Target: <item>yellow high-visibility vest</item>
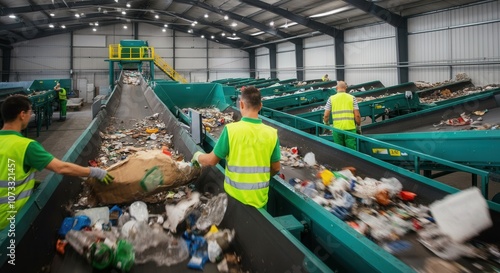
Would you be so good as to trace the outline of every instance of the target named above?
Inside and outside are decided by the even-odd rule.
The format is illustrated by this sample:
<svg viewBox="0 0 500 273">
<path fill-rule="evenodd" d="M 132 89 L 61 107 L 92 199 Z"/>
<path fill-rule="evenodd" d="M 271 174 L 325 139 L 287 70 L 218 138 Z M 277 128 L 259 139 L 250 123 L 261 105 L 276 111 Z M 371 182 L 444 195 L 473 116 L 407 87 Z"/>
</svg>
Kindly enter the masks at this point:
<svg viewBox="0 0 500 273">
<path fill-rule="evenodd" d="M 338 129 L 347 130 L 351 130 L 356 129 L 356 126 L 354 116 L 354 104 L 353 102 L 354 98 L 352 95 L 342 92 L 338 93 L 330 97 L 332 109 L 331 108 L 331 113 L 333 121 L 333 127 Z"/>
</svg>

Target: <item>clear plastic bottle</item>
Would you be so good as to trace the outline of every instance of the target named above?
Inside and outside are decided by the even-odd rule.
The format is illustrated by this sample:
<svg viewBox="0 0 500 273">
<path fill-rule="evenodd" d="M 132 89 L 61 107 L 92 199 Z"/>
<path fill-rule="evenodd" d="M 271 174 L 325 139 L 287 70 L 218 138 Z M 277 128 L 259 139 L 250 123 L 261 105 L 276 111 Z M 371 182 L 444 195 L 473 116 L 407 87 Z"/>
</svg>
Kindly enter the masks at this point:
<svg viewBox="0 0 500 273">
<path fill-rule="evenodd" d="M 91 245 L 98 240 L 98 237 L 94 235 L 94 234 L 90 232 L 82 231 L 71 230 L 66 234 L 65 238 L 68 242 L 75 250 L 77 252 L 81 255 L 84 255 Z"/>
</svg>

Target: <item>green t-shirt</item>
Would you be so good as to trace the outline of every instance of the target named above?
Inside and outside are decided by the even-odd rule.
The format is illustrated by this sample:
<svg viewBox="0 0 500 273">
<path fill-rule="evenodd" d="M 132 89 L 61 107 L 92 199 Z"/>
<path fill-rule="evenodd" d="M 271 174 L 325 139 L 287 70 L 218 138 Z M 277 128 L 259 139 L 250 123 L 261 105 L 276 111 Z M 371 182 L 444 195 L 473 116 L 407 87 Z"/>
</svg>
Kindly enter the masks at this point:
<svg viewBox="0 0 500 273">
<path fill-rule="evenodd" d="M 45 150 L 41 144 L 36 141 L 32 141 L 28 146 L 26 150 L 24 164 L 24 170 L 27 172 L 32 167 L 39 171 L 43 170 L 54 158 L 54 156 Z M 20 137 L 24 137 L 18 132 L 10 130 L 0 130 L 0 137 L 4 135 L 16 135 Z M 1 147 L 0 149 L 8 149 L 12 147 Z"/>
<path fill-rule="evenodd" d="M 224 127 L 224 128 L 219 139 L 214 148 L 213 151 L 216 156 L 221 159 L 225 159 L 226 157 L 229 153 L 229 142 L 228 133 L 226 127 Z M 280 146 L 279 140 L 278 138 L 271 157 L 271 162 L 276 162 L 280 161 L 281 157 Z M 259 119 L 256 119 L 244 117 L 240 121 L 253 123 L 257 124 L 261 124 L 263 120 Z"/>
</svg>

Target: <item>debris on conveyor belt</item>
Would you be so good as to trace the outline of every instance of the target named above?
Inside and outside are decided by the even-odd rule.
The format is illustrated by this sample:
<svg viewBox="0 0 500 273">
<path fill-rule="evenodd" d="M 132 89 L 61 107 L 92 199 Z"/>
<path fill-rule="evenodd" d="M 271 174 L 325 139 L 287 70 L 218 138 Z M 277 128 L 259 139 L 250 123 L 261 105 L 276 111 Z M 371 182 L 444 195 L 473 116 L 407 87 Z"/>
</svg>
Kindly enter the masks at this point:
<svg viewBox="0 0 500 273">
<path fill-rule="evenodd" d="M 372 100 L 379 99 L 383 98 L 400 94 L 403 94 L 400 92 L 394 92 L 396 93 L 385 94 L 377 96 L 373 96 L 359 97 L 355 97 L 357 102 L 363 102 Z"/>
<path fill-rule="evenodd" d="M 495 89 L 500 87 L 500 85 L 496 84 L 488 84 L 490 85 L 482 86 L 468 87 L 461 90 L 456 90 L 458 91 L 453 92 L 448 89 L 436 90 L 431 94 L 424 97 L 419 98 L 421 103 L 429 104 L 432 103 L 450 99 L 455 98 L 466 96 L 483 92 Z"/>
<path fill-rule="evenodd" d="M 96 207 L 72 211 L 72 216 L 65 218 L 59 230 L 59 238 L 56 248 L 59 253 L 64 255 L 68 244 L 98 270 L 115 268 L 127 273 L 135 265 L 153 262 L 159 266 L 169 266 L 188 261 L 186 266 L 191 269 L 203 270 L 204 265 L 209 262 L 218 264 L 219 272 L 242 272 L 239 257 L 232 250 L 231 244 L 235 236 L 235 231 L 218 227 L 222 221 L 228 205 L 227 195 L 223 193 L 214 196 L 208 193 L 202 194 L 191 189 L 193 187 L 181 187 L 169 192 L 169 197 L 166 202 L 166 206 L 149 205 L 141 201 L 135 201 L 128 206 Z"/>
<path fill-rule="evenodd" d="M 294 92 L 286 93 L 282 93 L 284 94 L 278 95 L 264 96 L 263 95 L 262 100 L 267 100 L 276 98 L 281 97 L 291 96 L 292 95 L 299 94 L 311 91 L 317 90 L 312 87 L 308 89 L 307 90 L 303 88 Z M 317 89 L 323 89 L 321 87 Z"/>
<path fill-rule="evenodd" d="M 337 171 L 330 170 L 321 165 L 309 166 L 315 179 L 308 180 L 296 178 L 287 178 L 288 182 L 298 193 L 306 196 L 346 223 L 351 227 L 373 241 L 392 254 L 404 253 L 412 248 L 414 243 L 420 243 L 442 259 L 447 260 L 455 260 L 461 257 L 478 258 L 479 254 L 495 261 L 500 261 L 500 253 L 498 246 L 490 244 L 478 246 L 478 242 L 469 240 L 492 225 L 486 202 L 478 189 L 474 188 L 451 195 L 430 205 L 424 205 L 417 195 L 404 189 L 400 181 L 393 177 L 383 177 L 379 179 L 357 176 L 355 167 L 346 167 Z M 296 147 L 290 148 L 282 147 L 282 162 L 292 161 L 297 162 L 306 161 L 299 156 Z M 407 239 L 406 235 L 412 233 L 417 234 L 418 241 Z M 457 222 L 470 223 L 479 222 L 478 226 L 474 225 L 461 225 Z M 303 165 L 291 164 L 298 168 Z"/>
<path fill-rule="evenodd" d="M 131 128 L 125 128 L 124 123 L 117 123 L 116 119 L 112 119 L 105 132 L 99 132 L 102 139 L 100 152 L 97 158 L 88 162 L 92 166 L 106 168 L 109 174 L 114 177 L 114 182 L 109 185 L 103 185 L 95 179 L 87 179 L 91 189 L 91 196 L 82 196 L 79 202 L 83 203 L 87 202 L 105 204 L 120 204 L 139 199 L 151 202 L 159 202 L 165 199 L 165 190 L 187 184 L 196 179 L 201 171 L 197 168 L 193 168 L 189 162 L 185 162 L 183 156 L 172 148 L 172 135 L 167 132 L 164 123 L 158 119 L 159 115 L 157 113 L 136 122 Z"/>
<path fill-rule="evenodd" d="M 128 70 L 123 72 L 123 78 L 122 82 L 125 84 L 134 85 L 140 85 L 141 81 L 141 76 L 140 72 L 134 71 L 128 71 Z"/>
<path fill-rule="evenodd" d="M 471 80 L 471 78 L 465 73 L 460 73 L 456 75 L 455 74 L 455 79 L 446 80 L 442 82 L 428 83 L 430 82 L 418 81 L 414 82 L 418 89 L 422 90 L 432 88 L 437 87 L 455 82 Z"/>
<path fill-rule="evenodd" d="M 465 126 L 469 125 L 468 127 L 464 127 L 463 130 L 497 130 L 500 128 L 500 124 L 483 123 L 483 116 L 488 113 L 488 109 L 483 110 L 478 110 L 473 112 L 469 114 L 463 113 L 458 117 L 451 118 L 432 125 L 438 130 L 443 126 Z M 476 118 L 471 116 L 473 115 L 478 117 Z"/>
<path fill-rule="evenodd" d="M 202 123 L 208 133 L 209 132 L 214 129 L 225 125 L 226 124 L 234 122 L 233 112 L 221 112 L 218 108 L 212 107 L 207 108 L 197 108 L 196 110 L 201 113 L 202 119 Z M 182 110 L 186 115 L 189 111 L 189 109 L 184 109 Z"/>
</svg>

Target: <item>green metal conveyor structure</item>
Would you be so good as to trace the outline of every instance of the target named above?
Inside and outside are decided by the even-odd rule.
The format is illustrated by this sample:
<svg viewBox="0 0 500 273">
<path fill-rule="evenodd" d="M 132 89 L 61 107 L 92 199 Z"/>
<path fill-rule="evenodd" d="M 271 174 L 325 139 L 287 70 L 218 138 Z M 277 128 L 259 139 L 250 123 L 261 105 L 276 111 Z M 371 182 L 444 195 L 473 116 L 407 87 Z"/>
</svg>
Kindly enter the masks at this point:
<svg viewBox="0 0 500 273">
<path fill-rule="evenodd" d="M 297 192 L 285 181 L 275 175 L 270 182 L 269 202 L 267 208 L 258 210 L 231 200 L 221 226 L 225 228 L 234 228 L 236 232 L 234 250 L 241 255 L 243 269 L 254 272 L 415 272 L 422 269 L 424 260 L 434 256 L 417 242 L 414 234 L 404 238 L 414 243 L 412 253 L 393 255 L 362 235 L 306 196 Z M 84 164 L 97 156 L 101 142 L 99 131 L 104 130 L 112 116 L 121 115 L 138 118 L 157 113 L 169 132 L 173 134 L 173 146 L 188 159 L 198 150 L 211 151 L 221 131 L 215 130 L 205 134 L 199 146 L 194 140 L 189 129 L 181 123 L 190 124 L 192 118 L 183 110 L 189 108 L 216 107 L 225 112 L 231 112 L 237 121 L 240 117 L 240 113 L 227 98 L 231 96 L 228 87 L 217 83 L 197 84 L 175 84 L 159 81 L 150 86 L 143 79 L 140 86 L 128 86 L 119 82 L 105 102 L 103 108 L 62 160 Z M 17 215 L 18 225 L 16 231 L 16 269 L 20 272 L 35 272 L 49 266 L 51 272 L 95 272 L 85 260 L 74 253 L 64 256 L 54 255 L 57 230 L 67 213 L 63 207 L 77 197 L 81 190 L 81 183 L 79 179 L 50 174 L 29 200 L 27 204 Z M 439 199 L 458 190 L 418 174 L 365 154 L 338 146 L 318 133 L 327 126 L 297 117 L 302 122 L 312 123 L 317 134 L 306 132 L 274 120 L 270 113 L 290 115 L 273 109 L 268 109 L 262 116 L 265 123 L 277 129 L 280 136 L 281 146 L 297 146 L 300 153 L 313 152 L 318 162 L 327 162 L 329 166 L 339 168 L 347 165 L 356 167 L 360 176 L 383 177 L 395 177 L 403 183 L 403 188 L 412 189 L 426 204 Z M 224 161 L 218 167 L 206 168 L 195 184 L 198 189 L 207 190 L 214 194 L 223 191 Z M 500 235 L 497 231 L 500 226 L 500 205 L 487 201 L 494 226 L 478 235 L 478 239 L 486 242 L 499 243 Z M 185 263 L 170 267 L 158 267 L 154 264 L 135 265 L 130 272 L 194 272 L 187 269 Z M 9 242 L 8 234 L 5 230 L 0 233 L 0 259 L 3 272 L 10 269 L 6 263 L 6 252 Z M 286 167 L 283 171 L 286 177 L 304 178 L 310 173 Z M 471 260 L 459 259 L 460 263 L 470 270 L 474 270 Z M 441 159 L 435 159 L 456 168 L 458 164 Z M 213 266 L 208 265 L 204 272 L 217 272 Z M 387 144 L 403 152 L 405 148 Z M 368 138 L 360 135 L 360 141 Z M 480 169 L 478 175 L 484 175 Z"/>
</svg>

